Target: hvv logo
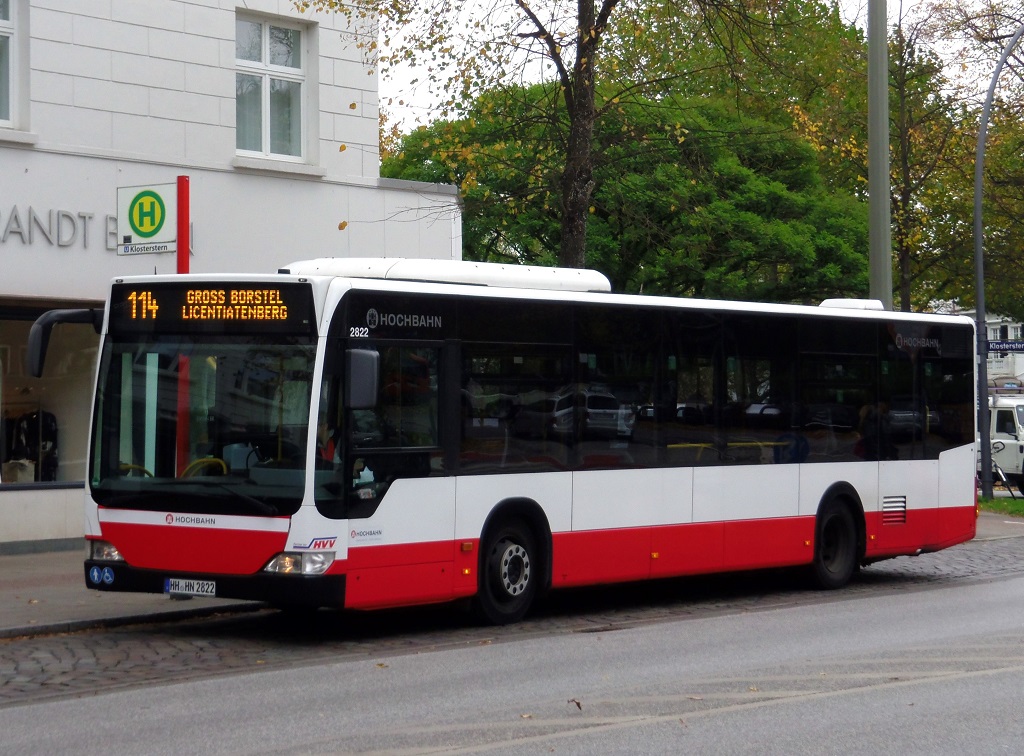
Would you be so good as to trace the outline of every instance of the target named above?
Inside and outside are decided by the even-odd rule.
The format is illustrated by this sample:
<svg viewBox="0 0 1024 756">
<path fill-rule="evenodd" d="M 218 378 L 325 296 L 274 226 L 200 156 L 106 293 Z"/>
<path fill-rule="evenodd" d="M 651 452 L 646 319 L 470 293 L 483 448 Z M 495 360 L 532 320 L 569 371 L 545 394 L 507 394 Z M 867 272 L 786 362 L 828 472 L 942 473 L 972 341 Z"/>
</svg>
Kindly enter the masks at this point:
<svg viewBox="0 0 1024 756">
<path fill-rule="evenodd" d="M 326 550 L 333 549 L 338 538 L 334 535 L 333 537 L 319 538 L 314 538 L 307 544 L 296 543 L 292 545 L 294 549 L 311 550 Z"/>
</svg>

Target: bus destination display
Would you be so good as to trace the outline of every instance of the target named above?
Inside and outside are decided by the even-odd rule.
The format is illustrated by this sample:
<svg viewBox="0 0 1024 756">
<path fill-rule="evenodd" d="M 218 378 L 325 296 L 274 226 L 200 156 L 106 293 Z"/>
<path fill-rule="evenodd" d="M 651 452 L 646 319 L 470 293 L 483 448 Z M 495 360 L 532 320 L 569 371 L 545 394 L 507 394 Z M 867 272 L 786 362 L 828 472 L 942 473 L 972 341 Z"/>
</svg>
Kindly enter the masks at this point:
<svg viewBox="0 0 1024 756">
<path fill-rule="evenodd" d="M 312 292 L 308 285 L 297 283 L 179 283 L 175 282 L 138 285 L 118 284 L 112 288 L 110 327 L 112 331 L 137 332 L 185 332 L 189 331 L 274 332 L 309 333 L 313 322 Z"/>
</svg>

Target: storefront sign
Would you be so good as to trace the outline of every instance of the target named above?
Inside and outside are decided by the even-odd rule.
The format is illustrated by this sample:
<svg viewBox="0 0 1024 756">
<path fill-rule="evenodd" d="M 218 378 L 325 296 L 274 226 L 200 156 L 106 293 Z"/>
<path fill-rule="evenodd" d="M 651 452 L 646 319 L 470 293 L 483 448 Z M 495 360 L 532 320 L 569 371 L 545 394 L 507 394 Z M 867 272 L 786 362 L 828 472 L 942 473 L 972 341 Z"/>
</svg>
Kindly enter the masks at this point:
<svg viewBox="0 0 1024 756">
<path fill-rule="evenodd" d="M 18 243 L 26 246 L 43 243 L 62 248 L 80 245 L 87 250 L 91 241 L 98 235 L 103 239 L 106 249 L 113 250 L 116 244 L 117 218 L 112 214 L 98 220 L 94 213 L 59 209 L 38 210 L 34 207 L 20 208 L 16 204 L 5 210 L 0 210 L 0 246 L 12 246 Z"/>
</svg>

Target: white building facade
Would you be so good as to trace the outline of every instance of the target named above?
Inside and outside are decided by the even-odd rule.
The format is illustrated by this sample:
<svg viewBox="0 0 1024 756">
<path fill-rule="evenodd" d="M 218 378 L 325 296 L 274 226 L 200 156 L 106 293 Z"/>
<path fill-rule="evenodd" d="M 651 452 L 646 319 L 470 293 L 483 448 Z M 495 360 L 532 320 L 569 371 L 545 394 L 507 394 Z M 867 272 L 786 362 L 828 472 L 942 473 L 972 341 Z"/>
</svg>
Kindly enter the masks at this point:
<svg viewBox="0 0 1024 756">
<path fill-rule="evenodd" d="M 1018 320 L 986 312 L 985 338 L 989 346 L 986 367 L 990 390 L 1002 388 L 1006 385 L 1013 387 L 1024 386 L 1024 352 L 1004 351 L 992 347 L 1002 342 L 1024 342 L 1024 325 Z M 967 309 L 959 312 L 977 321 L 976 309 Z"/>
<path fill-rule="evenodd" d="M 29 378 L 23 359 L 30 323 L 47 308 L 99 306 L 113 276 L 177 271 L 176 254 L 124 254 L 118 227 L 118 188 L 172 185 L 186 175 L 190 194 L 190 272 L 272 272 L 292 260 L 316 257 L 388 256 L 461 259 L 461 217 L 456 188 L 379 178 L 377 79 L 358 41 L 375 39 L 375 27 L 350 28 L 340 15 L 298 13 L 289 0 L 248 0 L 237 5 L 211 0 L 0 0 L 0 464 L 0 553 L 52 547 L 82 535 L 81 504 L 91 384 L 98 338 L 88 325 L 56 328 L 42 379 Z"/>
</svg>

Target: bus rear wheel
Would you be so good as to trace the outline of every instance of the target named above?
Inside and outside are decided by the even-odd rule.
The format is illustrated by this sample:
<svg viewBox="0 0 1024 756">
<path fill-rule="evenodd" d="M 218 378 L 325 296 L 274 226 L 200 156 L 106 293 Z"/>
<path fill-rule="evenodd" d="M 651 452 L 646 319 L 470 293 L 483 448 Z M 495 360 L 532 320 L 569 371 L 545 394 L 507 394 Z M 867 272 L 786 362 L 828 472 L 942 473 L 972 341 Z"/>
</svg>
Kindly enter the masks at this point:
<svg viewBox="0 0 1024 756">
<path fill-rule="evenodd" d="M 536 541 L 530 529 L 522 521 L 514 520 L 500 524 L 492 530 L 484 543 L 478 592 L 474 601 L 474 608 L 480 618 L 492 624 L 501 625 L 514 623 L 522 619 L 530 608 L 536 595 L 540 574 Z"/>
<path fill-rule="evenodd" d="M 812 578 L 815 585 L 821 589 L 832 590 L 843 587 L 849 582 L 857 567 L 858 558 L 857 533 L 852 512 L 840 501 L 834 500 L 827 503 L 820 511 L 817 518 L 814 557 L 811 569 Z"/>
</svg>

